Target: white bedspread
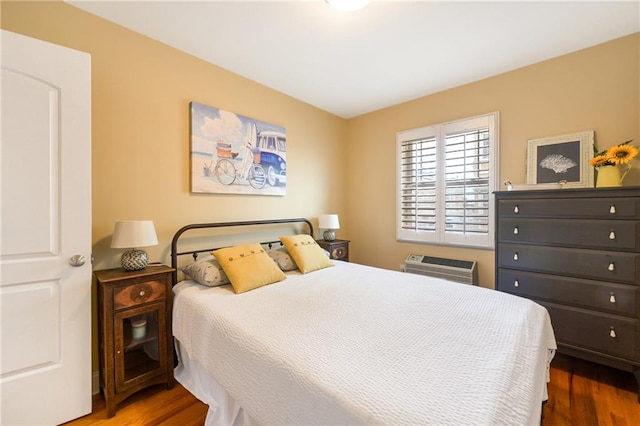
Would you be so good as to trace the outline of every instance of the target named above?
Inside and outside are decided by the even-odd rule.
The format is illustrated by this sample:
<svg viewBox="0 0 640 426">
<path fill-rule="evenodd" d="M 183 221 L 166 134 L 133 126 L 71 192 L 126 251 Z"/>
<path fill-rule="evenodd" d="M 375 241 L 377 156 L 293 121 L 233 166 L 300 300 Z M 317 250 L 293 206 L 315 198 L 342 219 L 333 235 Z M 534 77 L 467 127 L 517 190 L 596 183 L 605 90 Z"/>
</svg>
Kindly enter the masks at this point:
<svg viewBox="0 0 640 426">
<path fill-rule="evenodd" d="M 183 350 L 226 390 L 256 422 L 266 425 L 357 424 L 414 425 L 539 425 L 541 402 L 545 399 L 549 363 L 556 345 L 547 310 L 531 301 L 496 291 L 419 276 L 336 261 L 336 266 L 304 275 L 290 276 L 282 282 L 237 295 L 228 287 L 204 287 L 188 281 L 175 286 L 173 331 Z"/>
</svg>

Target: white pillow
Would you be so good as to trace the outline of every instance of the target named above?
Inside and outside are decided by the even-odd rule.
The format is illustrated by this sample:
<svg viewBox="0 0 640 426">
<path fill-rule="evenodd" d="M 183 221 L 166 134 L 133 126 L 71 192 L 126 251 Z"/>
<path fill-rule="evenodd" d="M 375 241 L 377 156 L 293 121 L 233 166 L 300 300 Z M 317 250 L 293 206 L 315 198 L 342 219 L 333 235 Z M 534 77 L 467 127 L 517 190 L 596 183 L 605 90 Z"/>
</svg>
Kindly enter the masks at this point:
<svg viewBox="0 0 640 426">
<path fill-rule="evenodd" d="M 182 268 L 182 272 L 189 276 L 193 280 L 200 284 L 213 287 L 223 285 L 230 284 L 230 281 L 222 268 L 216 259 L 212 256 L 207 256 L 206 258 L 194 262 Z"/>
<path fill-rule="evenodd" d="M 293 259 L 285 247 L 278 247 L 280 248 L 273 249 L 268 252 L 269 256 L 275 261 L 279 268 L 283 271 L 289 271 L 298 269 L 298 267 L 293 260 Z"/>
</svg>

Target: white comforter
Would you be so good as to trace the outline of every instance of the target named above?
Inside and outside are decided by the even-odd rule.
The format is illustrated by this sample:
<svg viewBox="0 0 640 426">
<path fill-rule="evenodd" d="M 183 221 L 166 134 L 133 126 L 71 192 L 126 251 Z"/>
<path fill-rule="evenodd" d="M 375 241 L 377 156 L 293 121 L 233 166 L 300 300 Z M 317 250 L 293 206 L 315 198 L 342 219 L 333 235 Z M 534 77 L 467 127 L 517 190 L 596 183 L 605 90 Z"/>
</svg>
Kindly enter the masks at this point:
<svg viewBox="0 0 640 426">
<path fill-rule="evenodd" d="M 183 350 L 232 396 L 256 422 L 266 425 L 354 424 L 485 425 L 507 424 L 512 425 L 539 424 L 541 403 L 545 399 L 549 363 L 556 345 L 547 310 L 531 301 L 487 289 L 343 262 L 335 262 L 337 266 L 303 275 L 289 276 L 285 281 L 237 295 L 228 287 L 209 288 L 187 281 L 175 286 L 173 331 Z"/>
</svg>

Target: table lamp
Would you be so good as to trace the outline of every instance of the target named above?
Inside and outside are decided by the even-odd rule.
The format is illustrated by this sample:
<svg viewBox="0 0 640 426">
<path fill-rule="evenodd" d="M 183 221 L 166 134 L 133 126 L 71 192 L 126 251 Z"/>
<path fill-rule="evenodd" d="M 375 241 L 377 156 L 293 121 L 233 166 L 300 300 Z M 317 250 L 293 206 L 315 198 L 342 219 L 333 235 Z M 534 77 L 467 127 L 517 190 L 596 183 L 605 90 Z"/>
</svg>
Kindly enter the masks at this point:
<svg viewBox="0 0 640 426">
<path fill-rule="evenodd" d="M 337 214 L 326 214 L 320 216 L 319 221 L 319 228 L 326 230 L 323 235 L 324 241 L 334 241 L 336 237 L 334 230 L 336 229 L 340 229 L 339 218 Z"/>
<path fill-rule="evenodd" d="M 146 251 L 136 249 L 139 247 L 145 247 L 159 244 L 158 243 L 153 221 L 149 220 L 143 220 L 141 221 L 119 221 L 115 223 L 111 246 L 113 248 L 126 248 L 131 249 L 122 253 L 121 262 L 122 268 L 128 271 L 132 271 L 144 269 L 148 264 L 148 255 Z"/>
</svg>

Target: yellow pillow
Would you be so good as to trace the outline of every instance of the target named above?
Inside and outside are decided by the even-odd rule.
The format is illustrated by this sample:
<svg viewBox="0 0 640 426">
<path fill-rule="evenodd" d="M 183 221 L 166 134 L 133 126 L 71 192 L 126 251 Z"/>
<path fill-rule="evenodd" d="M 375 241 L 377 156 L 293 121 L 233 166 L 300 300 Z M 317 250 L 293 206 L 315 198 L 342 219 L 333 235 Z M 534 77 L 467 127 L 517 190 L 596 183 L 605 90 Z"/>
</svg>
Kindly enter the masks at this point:
<svg viewBox="0 0 640 426">
<path fill-rule="evenodd" d="M 220 249 L 212 252 L 214 256 L 223 269 L 225 273 L 230 280 L 235 293 L 242 293 L 269 284 L 284 280 L 286 276 L 278 267 L 276 263 L 270 258 L 260 244 L 255 243 Z"/>
<path fill-rule="evenodd" d="M 303 274 L 335 265 L 332 262 L 327 255 L 317 243 L 310 235 L 297 235 L 293 236 L 284 236 L 279 238 L 286 248 Z"/>
</svg>

